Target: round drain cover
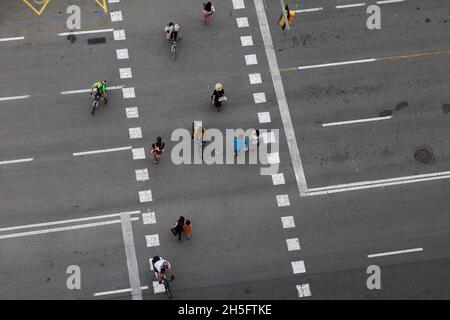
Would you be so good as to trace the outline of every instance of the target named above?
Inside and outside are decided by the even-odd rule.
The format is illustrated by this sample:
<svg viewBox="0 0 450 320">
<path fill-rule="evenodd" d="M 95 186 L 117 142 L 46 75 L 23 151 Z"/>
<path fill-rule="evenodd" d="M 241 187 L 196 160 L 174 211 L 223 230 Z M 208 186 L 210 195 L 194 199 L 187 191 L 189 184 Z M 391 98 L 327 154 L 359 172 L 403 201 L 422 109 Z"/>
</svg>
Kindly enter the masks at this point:
<svg viewBox="0 0 450 320">
<path fill-rule="evenodd" d="M 414 156 L 416 161 L 423 164 L 428 164 L 434 161 L 434 155 L 432 149 L 428 148 L 419 148 L 415 150 L 415 152 Z"/>
</svg>

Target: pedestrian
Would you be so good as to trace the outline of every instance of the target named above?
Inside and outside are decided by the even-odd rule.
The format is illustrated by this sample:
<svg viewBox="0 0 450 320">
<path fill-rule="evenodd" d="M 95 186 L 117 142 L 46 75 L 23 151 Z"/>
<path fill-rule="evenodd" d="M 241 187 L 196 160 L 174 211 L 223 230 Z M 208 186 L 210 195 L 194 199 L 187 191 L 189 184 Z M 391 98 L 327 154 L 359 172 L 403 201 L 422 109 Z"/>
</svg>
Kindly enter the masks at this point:
<svg viewBox="0 0 450 320">
<path fill-rule="evenodd" d="M 209 22 L 210 17 L 212 16 L 215 11 L 215 9 L 211 2 L 206 2 L 208 3 L 203 3 L 203 22 L 206 24 L 210 23 Z"/>
<path fill-rule="evenodd" d="M 239 131 L 235 137 L 234 138 L 234 157 L 236 158 L 238 153 L 242 150 L 246 150 L 248 144 L 248 140 L 245 137 L 243 130 L 239 130 Z"/>
<path fill-rule="evenodd" d="M 186 234 L 187 239 L 190 240 L 191 235 L 192 225 L 190 220 L 186 220 L 186 222 L 184 226 L 184 230 Z"/>
<path fill-rule="evenodd" d="M 179 218 L 173 226 L 172 224 L 171 231 L 174 235 L 174 236 L 178 235 L 178 241 L 181 241 L 181 237 L 184 230 L 184 224 L 185 218 L 182 216 L 179 217 Z"/>
<path fill-rule="evenodd" d="M 250 136 L 249 141 L 249 149 L 252 150 L 253 150 L 259 146 L 260 139 L 259 136 L 259 130 L 257 129 L 255 130 L 254 130 Z"/>
<path fill-rule="evenodd" d="M 295 12 L 294 10 L 289 10 L 289 8 L 287 4 L 285 7 L 285 11 L 288 22 L 289 27 L 293 24 L 294 20 Z M 286 25 L 286 24 L 284 16 L 282 13 L 278 21 L 278 26 L 279 24 L 284 32 Z"/>
<path fill-rule="evenodd" d="M 224 94 L 226 94 L 224 92 L 223 85 L 220 83 L 216 83 L 213 93 L 211 97 L 212 101 L 212 104 L 214 104 L 217 112 L 220 112 L 220 109 L 222 105 L 222 102 L 226 101 L 227 99 Z"/>
<path fill-rule="evenodd" d="M 162 138 L 159 136 L 158 135 L 156 142 L 152 144 L 151 151 L 153 163 L 157 163 L 159 160 L 163 151 L 164 151 L 165 144 L 166 143 L 162 142 Z"/>
</svg>

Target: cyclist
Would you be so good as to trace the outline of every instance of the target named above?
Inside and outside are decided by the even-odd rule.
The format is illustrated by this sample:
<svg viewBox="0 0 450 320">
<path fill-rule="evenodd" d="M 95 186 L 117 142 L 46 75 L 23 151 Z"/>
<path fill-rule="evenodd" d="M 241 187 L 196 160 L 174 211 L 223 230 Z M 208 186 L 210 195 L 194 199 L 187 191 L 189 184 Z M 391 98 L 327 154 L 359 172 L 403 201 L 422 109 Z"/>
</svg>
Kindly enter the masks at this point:
<svg viewBox="0 0 450 320">
<path fill-rule="evenodd" d="M 155 273 L 155 275 L 159 283 L 160 284 L 161 284 L 164 276 L 165 271 L 168 270 L 171 274 L 170 281 L 171 281 L 175 278 L 169 262 L 163 258 L 159 257 L 160 256 L 156 256 L 152 258 L 152 263 Z"/>
<path fill-rule="evenodd" d="M 98 96 L 96 95 L 100 96 L 100 99 L 103 99 L 105 103 L 105 105 L 107 104 L 106 87 L 106 81 L 104 80 L 100 80 L 96 82 L 91 86 L 91 96 L 94 92 L 95 89 L 95 95 Z"/>
<path fill-rule="evenodd" d="M 177 41 L 178 40 L 181 38 L 180 26 L 177 24 L 172 22 L 168 22 L 170 23 L 166 26 L 165 27 L 166 38 L 169 40 Z"/>
</svg>

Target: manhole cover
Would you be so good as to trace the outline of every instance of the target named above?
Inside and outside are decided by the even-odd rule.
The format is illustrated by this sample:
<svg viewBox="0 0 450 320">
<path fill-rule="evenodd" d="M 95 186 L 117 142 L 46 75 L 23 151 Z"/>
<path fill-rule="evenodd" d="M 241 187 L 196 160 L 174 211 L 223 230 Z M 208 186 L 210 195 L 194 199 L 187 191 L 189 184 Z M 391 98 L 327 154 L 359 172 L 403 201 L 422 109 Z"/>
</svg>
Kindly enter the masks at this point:
<svg viewBox="0 0 450 320">
<path fill-rule="evenodd" d="M 434 161 L 434 156 L 433 151 L 429 148 L 419 148 L 415 150 L 415 152 L 414 156 L 416 161 L 423 164 L 428 164 Z"/>
<path fill-rule="evenodd" d="M 93 38 L 87 39 L 88 45 L 93 45 L 97 44 L 106 43 L 106 39 L 105 37 L 101 37 L 99 38 Z"/>
</svg>

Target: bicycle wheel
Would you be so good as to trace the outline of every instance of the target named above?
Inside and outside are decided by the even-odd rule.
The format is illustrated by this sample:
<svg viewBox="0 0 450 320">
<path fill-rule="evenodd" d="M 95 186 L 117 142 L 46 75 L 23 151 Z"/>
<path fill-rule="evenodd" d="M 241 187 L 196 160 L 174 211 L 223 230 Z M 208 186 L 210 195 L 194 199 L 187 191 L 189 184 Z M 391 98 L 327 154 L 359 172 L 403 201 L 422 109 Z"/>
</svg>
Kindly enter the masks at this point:
<svg viewBox="0 0 450 320">
<path fill-rule="evenodd" d="M 164 282 L 165 291 L 168 297 L 168 298 L 172 300 L 173 296 L 172 298 L 172 294 L 170 288 L 169 282 L 166 278 Z"/>
<path fill-rule="evenodd" d="M 93 108 L 91 114 L 94 115 L 95 110 L 98 104 L 98 103 L 99 102 L 95 101 L 93 103 Z"/>
<path fill-rule="evenodd" d="M 174 42 L 171 47 L 170 52 L 170 57 L 172 61 L 175 61 L 177 56 L 176 45 L 176 43 Z"/>
</svg>

